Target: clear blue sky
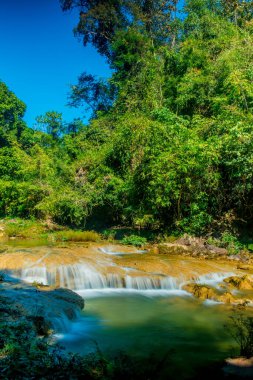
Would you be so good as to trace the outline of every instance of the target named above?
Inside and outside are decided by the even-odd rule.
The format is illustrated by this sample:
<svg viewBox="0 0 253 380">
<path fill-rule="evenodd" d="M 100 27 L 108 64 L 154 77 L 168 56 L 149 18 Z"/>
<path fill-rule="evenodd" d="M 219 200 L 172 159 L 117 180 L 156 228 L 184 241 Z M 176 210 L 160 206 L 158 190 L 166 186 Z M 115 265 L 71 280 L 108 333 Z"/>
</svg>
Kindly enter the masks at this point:
<svg viewBox="0 0 253 380">
<path fill-rule="evenodd" d="M 58 0 L 0 0 L 0 80 L 4 81 L 10 89 L 22 100 L 26 103 L 27 109 L 25 120 L 31 128 L 34 124 L 35 117 L 51 110 L 62 112 L 65 120 L 69 121 L 76 117 L 85 117 L 81 110 L 73 109 L 66 106 L 69 85 L 76 83 L 78 76 L 84 71 L 97 75 L 107 77 L 110 72 L 108 67 L 103 58 L 99 56 L 91 46 L 84 48 L 81 42 L 76 39 L 73 34 L 73 29 L 78 20 L 78 14 L 73 12 L 63 13 Z"/>
</svg>

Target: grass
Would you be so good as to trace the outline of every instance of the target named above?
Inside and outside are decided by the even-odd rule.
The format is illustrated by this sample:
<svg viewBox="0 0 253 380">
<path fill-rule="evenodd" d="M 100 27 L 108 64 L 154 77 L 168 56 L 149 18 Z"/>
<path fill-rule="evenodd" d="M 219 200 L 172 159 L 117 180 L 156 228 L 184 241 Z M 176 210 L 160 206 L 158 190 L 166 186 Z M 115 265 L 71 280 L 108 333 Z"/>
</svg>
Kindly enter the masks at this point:
<svg viewBox="0 0 253 380">
<path fill-rule="evenodd" d="M 55 234 L 56 241 L 61 241 L 80 242 L 97 242 L 101 241 L 101 235 L 94 231 L 75 231 L 69 230 L 67 231 L 61 231 Z"/>
<path fill-rule="evenodd" d="M 26 239 L 29 238 L 35 238 L 44 233 L 47 229 L 47 227 L 41 222 L 39 221 L 27 220 L 16 218 L 14 219 L 6 220 L 4 223 L 4 232 L 7 237 L 14 237 Z"/>
<path fill-rule="evenodd" d="M 64 227 L 58 226 L 54 224 L 36 220 L 26 220 L 17 218 L 9 219 L 3 221 L 4 229 L 4 234 L 9 238 L 32 239 L 44 239 L 49 241 L 72 242 L 97 242 L 101 241 L 101 235 L 94 231 L 81 231 L 64 229 Z"/>
</svg>

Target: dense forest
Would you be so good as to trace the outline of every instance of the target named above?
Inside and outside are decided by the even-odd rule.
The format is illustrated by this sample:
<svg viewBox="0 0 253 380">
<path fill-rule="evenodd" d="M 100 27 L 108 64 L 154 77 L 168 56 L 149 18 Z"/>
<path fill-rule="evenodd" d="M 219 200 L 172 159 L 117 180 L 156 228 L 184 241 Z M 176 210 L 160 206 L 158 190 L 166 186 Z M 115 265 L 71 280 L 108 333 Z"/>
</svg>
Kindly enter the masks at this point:
<svg viewBox="0 0 253 380">
<path fill-rule="evenodd" d="M 95 222 L 99 225 L 139 226 L 154 229 L 166 229 L 174 233 L 188 233 L 198 235 L 226 229 L 249 229 L 253 221 L 253 1 L 235 0 L 189 0 L 184 2 L 156 0 L 61 0 L 61 8 L 66 12 L 76 7 L 81 13 L 74 32 L 84 45 L 91 44 L 104 56 L 110 66 L 112 74 L 109 79 L 97 78 L 86 72 L 81 74 L 69 95 L 69 105 L 93 113 L 88 124 L 78 119 L 66 124 L 59 112 L 50 110 L 44 115 L 38 116 L 36 128 L 29 128 L 23 120 L 26 106 L 4 83 L 0 81 L 0 216 L 49 219 L 59 224 L 82 228 Z"/>
</svg>

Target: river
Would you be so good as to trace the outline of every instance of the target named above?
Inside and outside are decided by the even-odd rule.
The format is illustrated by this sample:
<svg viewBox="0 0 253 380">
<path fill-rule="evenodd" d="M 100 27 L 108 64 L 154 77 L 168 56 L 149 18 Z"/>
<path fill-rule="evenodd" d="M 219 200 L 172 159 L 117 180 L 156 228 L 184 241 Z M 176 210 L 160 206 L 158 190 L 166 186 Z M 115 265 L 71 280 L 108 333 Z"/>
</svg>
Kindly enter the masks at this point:
<svg viewBox="0 0 253 380">
<path fill-rule="evenodd" d="M 85 307 L 79 319 L 69 325 L 65 331 L 60 331 L 55 334 L 56 339 L 68 350 L 84 354 L 92 352 L 98 348 L 103 352 L 113 355 L 124 352 L 137 359 L 152 358 L 152 363 L 158 363 L 163 358 L 167 358 L 161 370 L 165 379 L 168 374 L 185 380 L 202 366 L 235 354 L 236 347 L 227 326 L 233 313 L 233 306 L 210 301 L 197 299 L 183 289 L 183 285 L 190 281 L 207 284 L 218 287 L 224 278 L 233 275 L 243 275 L 234 262 L 203 260 L 189 257 L 157 255 L 131 248 L 114 245 L 78 244 L 54 246 L 14 242 L 8 248 L 0 257 L 0 268 L 10 274 L 30 283 L 34 282 L 52 286 L 67 287 L 82 295 L 85 301 Z"/>
</svg>

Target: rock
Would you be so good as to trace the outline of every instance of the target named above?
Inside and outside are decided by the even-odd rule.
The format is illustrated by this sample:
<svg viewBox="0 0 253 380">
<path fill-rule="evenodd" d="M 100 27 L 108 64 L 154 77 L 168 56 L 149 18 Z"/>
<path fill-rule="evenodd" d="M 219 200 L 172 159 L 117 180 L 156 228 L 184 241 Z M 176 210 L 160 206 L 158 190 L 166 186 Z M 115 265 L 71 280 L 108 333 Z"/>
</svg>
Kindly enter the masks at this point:
<svg viewBox="0 0 253 380">
<path fill-rule="evenodd" d="M 213 245 L 208 244 L 203 238 L 199 238 L 187 236 L 185 236 L 172 243 L 164 243 L 159 245 L 159 254 L 164 254 L 189 255 L 195 257 L 200 257 L 206 259 L 212 259 L 216 258 L 227 257 L 228 251 L 224 248 L 220 248 Z"/>
<path fill-rule="evenodd" d="M 229 358 L 225 360 L 226 364 L 226 366 L 222 368 L 226 376 L 228 376 L 232 375 L 234 379 L 251 378 L 252 380 L 253 376 L 253 357 L 249 358 L 240 357 L 236 358 Z"/>
<path fill-rule="evenodd" d="M 215 299 L 216 295 L 215 290 L 212 288 L 206 285 L 197 284 L 195 283 L 188 283 L 190 284 L 185 284 L 183 287 L 184 290 L 191 293 L 196 297 L 203 300 L 208 299 Z"/>
<path fill-rule="evenodd" d="M 237 304 L 246 306 L 248 304 L 248 300 L 240 299 L 236 299 L 231 293 L 227 291 L 223 293 L 220 293 L 216 291 L 216 290 L 209 286 L 200 284 L 192 283 L 188 283 L 183 286 L 183 289 L 190 293 L 191 293 L 196 297 L 202 300 L 206 300 L 207 299 L 211 300 L 228 304 Z"/>
<path fill-rule="evenodd" d="M 253 270 L 253 265 L 248 264 L 244 264 L 240 263 L 237 265 L 237 269 L 245 270 L 248 271 Z"/>
<path fill-rule="evenodd" d="M 227 255 L 228 252 L 227 249 L 218 247 L 213 245 L 207 244 L 205 244 L 205 248 L 211 252 L 212 253 L 219 255 Z"/>
<path fill-rule="evenodd" d="M 168 254 L 172 255 L 191 254 L 193 253 L 193 251 L 189 246 L 171 243 L 162 243 L 164 244 L 159 244 L 158 249 L 159 254 Z"/>
<path fill-rule="evenodd" d="M 67 303 L 76 305 L 78 307 L 82 310 L 84 307 L 84 299 L 76 293 L 69 289 L 58 288 L 50 292 L 50 296 L 57 299 L 66 301 Z"/>
<path fill-rule="evenodd" d="M 227 292 L 224 293 L 220 295 L 216 295 L 216 299 L 214 300 L 228 304 L 231 304 L 237 302 L 231 293 Z"/>
<path fill-rule="evenodd" d="M 5 322 L 10 322 L 17 320 L 28 320 L 33 324 L 36 331 L 39 335 L 48 335 L 52 329 L 58 332 L 67 331 L 70 321 L 76 319 L 79 315 L 84 306 L 84 301 L 82 297 L 68 289 L 59 289 L 44 291 L 38 290 L 31 286 L 20 283 L 17 286 L 15 283 L 7 282 L 2 282 L 0 288 L 1 292 L 0 303 L 0 321 L 3 314 L 7 314 L 8 318 Z"/>
<path fill-rule="evenodd" d="M 239 290 L 252 290 L 253 288 L 253 282 L 249 276 L 247 275 L 246 275 L 242 277 L 234 276 L 232 276 L 224 279 L 224 282 L 235 288 Z"/>
</svg>

